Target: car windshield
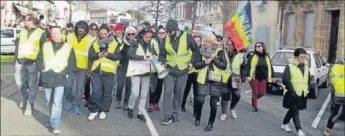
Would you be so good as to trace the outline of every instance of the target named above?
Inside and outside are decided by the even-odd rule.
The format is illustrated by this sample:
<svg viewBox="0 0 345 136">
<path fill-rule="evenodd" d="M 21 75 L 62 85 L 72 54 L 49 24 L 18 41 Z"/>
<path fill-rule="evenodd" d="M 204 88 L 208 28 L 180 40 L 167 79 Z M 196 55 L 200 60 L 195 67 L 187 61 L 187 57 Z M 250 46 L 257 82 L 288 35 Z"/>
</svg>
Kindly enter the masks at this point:
<svg viewBox="0 0 345 136">
<path fill-rule="evenodd" d="M 294 57 L 293 52 L 276 52 L 272 58 L 271 61 L 272 65 L 280 66 L 284 66 L 288 64 L 288 59 Z M 308 54 L 305 56 L 308 58 L 306 58 L 308 62 L 308 66 L 310 67 L 310 55 Z"/>
<path fill-rule="evenodd" d="M 1 32 L 1 38 L 14 38 L 14 30 L 12 29 L 2 29 Z"/>
</svg>

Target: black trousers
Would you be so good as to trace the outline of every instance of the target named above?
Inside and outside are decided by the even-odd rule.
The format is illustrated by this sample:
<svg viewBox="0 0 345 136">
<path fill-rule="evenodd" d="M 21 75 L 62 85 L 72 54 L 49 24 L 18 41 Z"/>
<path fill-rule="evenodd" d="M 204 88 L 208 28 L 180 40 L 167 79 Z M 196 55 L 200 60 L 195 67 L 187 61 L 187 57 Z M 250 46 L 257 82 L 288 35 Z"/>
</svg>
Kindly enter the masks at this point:
<svg viewBox="0 0 345 136">
<path fill-rule="evenodd" d="M 90 93 L 91 87 L 90 89 L 91 80 L 91 76 L 87 77 L 86 78 L 84 90 L 85 100 L 88 101 L 89 101 L 90 97 Z"/>
<path fill-rule="evenodd" d="M 122 100 L 123 88 L 125 87 L 124 104 L 128 104 L 129 98 L 131 94 L 131 81 L 130 77 L 126 77 L 127 67 L 122 65 L 120 65 L 117 70 L 117 84 L 116 95 L 117 101 L 121 101 Z"/>
<path fill-rule="evenodd" d="M 100 112 L 109 112 L 111 106 L 112 100 L 112 95 L 114 86 L 113 82 L 114 83 L 115 76 L 113 75 L 100 75 L 97 73 L 92 73 L 91 77 L 92 89 L 93 89 L 92 94 L 90 97 L 88 105 L 88 109 L 89 109 L 91 113 Z"/>
<path fill-rule="evenodd" d="M 210 101 L 210 114 L 208 123 L 211 124 L 213 124 L 215 120 L 217 112 L 217 102 L 219 101 L 219 97 L 217 96 L 211 96 Z M 194 97 L 194 99 L 197 99 L 195 102 L 194 106 L 196 111 L 196 120 L 200 120 L 202 112 L 203 105 L 205 100 L 205 96 L 198 95 L 197 97 Z"/>
<path fill-rule="evenodd" d="M 151 77 L 150 83 L 152 87 L 150 87 L 150 96 L 149 100 L 150 104 L 159 104 L 159 103 L 161 96 L 163 88 L 164 79 L 159 79 L 156 74 L 155 76 L 154 74 L 150 76 L 154 76 L 155 77 Z M 151 84 L 151 83 L 155 83 L 156 84 Z M 152 81 L 155 80 L 157 81 Z"/>
<path fill-rule="evenodd" d="M 222 113 L 225 114 L 226 114 L 228 109 L 227 108 L 228 102 L 231 98 L 230 110 L 236 109 L 235 108 L 239 101 L 241 96 L 241 92 L 240 89 L 236 89 L 232 88 L 232 84 L 230 83 L 227 83 L 227 89 L 229 89 L 229 92 L 222 95 L 222 99 L 221 103 Z M 229 81 L 231 82 L 231 80 Z"/>
<path fill-rule="evenodd" d="M 294 123 L 294 124 L 297 131 L 301 129 L 302 129 L 299 116 L 299 110 L 297 106 L 292 106 L 288 111 L 284 118 L 283 123 L 283 124 L 287 124 L 289 123 L 292 118 Z"/>
<path fill-rule="evenodd" d="M 195 73 L 190 73 L 188 76 L 187 82 L 186 85 L 183 96 L 182 104 L 181 107 L 185 107 L 186 101 L 191 89 L 192 84 L 193 86 L 193 90 L 194 100 L 194 104 L 196 100 L 195 99 L 197 95 L 198 85 L 197 80 L 197 76 L 198 76 L 197 72 L 193 72 Z M 194 109 L 194 114 L 195 112 L 195 107 Z"/>
<path fill-rule="evenodd" d="M 333 104 L 331 108 L 332 108 L 331 113 L 331 115 L 328 120 L 327 124 L 327 128 L 332 129 L 333 129 L 334 125 L 339 118 L 342 114 L 343 113 L 345 112 L 344 106 L 342 105 L 337 104 Z"/>
</svg>

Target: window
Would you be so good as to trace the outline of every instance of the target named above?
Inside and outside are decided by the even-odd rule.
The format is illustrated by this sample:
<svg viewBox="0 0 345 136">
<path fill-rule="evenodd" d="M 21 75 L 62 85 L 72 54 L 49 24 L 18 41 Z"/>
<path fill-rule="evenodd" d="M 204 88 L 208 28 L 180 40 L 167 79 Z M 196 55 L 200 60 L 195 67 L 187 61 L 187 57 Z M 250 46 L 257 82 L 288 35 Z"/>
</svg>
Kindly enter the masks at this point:
<svg viewBox="0 0 345 136">
<path fill-rule="evenodd" d="M 319 59 L 317 54 L 315 52 L 314 57 L 317 69 L 318 68 L 322 67 L 321 66 L 321 63 Z"/>
<path fill-rule="evenodd" d="M 321 56 L 317 53 L 315 54 L 317 55 L 321 65 L 325 64 L 325 63 Z"/>
<path fill-rule="evenodd" d="M 14 30 L 12 29 L 5 29 L 1 30 L 1 38 L 14 38 Z"/>
<path fill-rule="evenodd" d="M 313 34 L 314 22 L 314 12 L 305 12 L 305 16 L 304 20 L 305 18 L 304 27 L 304 46 L 307 47 L 312 47 Z"/>
<path fill-rule="evenodd" d="M 294 13 L 291 13 L 287 14 L 287 20 L 286 35 L 286 40 L 285 42 L 287 46 L 293 46 L 294 29 L 295 25 L 295 15 Z"/>
<path fill-rule="evenodd" d="M 272 58 L 271 61 L 272 65 L 279 66 L 284 66 L 288 65 L 288 61 L 290 58 L 294 58 L 294 56 L 293 52 L 276 52 Z M 305 56 L 308 58 L 306 58 L 308 62 L 308 66 L 310 67 L 310 55 L 308 54 Z"/>
</svg>

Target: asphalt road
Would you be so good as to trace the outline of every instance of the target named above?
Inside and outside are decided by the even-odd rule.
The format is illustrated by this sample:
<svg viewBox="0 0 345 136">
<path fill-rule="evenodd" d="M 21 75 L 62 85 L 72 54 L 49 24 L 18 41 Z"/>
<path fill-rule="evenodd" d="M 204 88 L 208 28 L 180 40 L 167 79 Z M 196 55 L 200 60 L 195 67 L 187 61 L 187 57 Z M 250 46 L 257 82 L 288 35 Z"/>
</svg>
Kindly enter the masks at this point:
<svg viewBox="0 0 345 136">
<path fill-rule="evenodd" d="M 222 136 L 226 135 L 241 136 L 266 136 L 270 135 L 289 136 L 296 135 L 295 130 L 291 133 L 287 133 L 280 129 L 282 119 L 287 110 L 281 107 L 282 97 L 273 95 L 266 94 L 263 98 L 259 100 L 259 114 L 253 114 L 250 102 L 251 94 L 249 86 L 244 84 L 241 99 L 236 109 L 238 116 L 237 120 L 229 119 L 224 122 L 219 120 L 220 110 L 218 106 L 217 118 L 215 122 L 212 132 L 204 132 L 204 129 L 207 124 L 209 113 L 209 103 L 208 98 L 204 105 L 200 127 L 194 127 L 194 119 L 192 116 L 192 106 L 187 103 L 187 112 L 179 115 L 180 125 L 171 124 L 167 126 L 160 125 L 163 118 L 162 112 L 158 112 L 148 113 L 155 129 L 160 136 L 176 136 L 180 135 L 191 136 Z M 47 128 L 42 125 L 48 121 L 49 115 L 48 109 L 45 105 L 44 92 L 39 92 L 36 100 L 34 113 L 32 117 L 24 117 L 21 110 L 17 107 L 21 100 L 21 96 L 14 82 L 13 74 L 14 70 L 13 64 L 5 63 L 1 63 L 1 78 L 5 83 L 1 83 L 1 96 L 8 99 L 1 102 L 1 135 L 52 135 Z M 106 120 L 95 119 L 94 121 L 87 121 L 87 117 L 89 112 L 86 108 L 82 108 L 82 115 L 76 115 L 71 111 L 62 111 L 61 135 L 103 135 L 142 136 L 151 135 L 151 132 L 147 124 L 141 122 L 137 119 L 128 119 L 125 111 L 116 109 L 114 102 Z M 316 130 L 310 127 L 328 94 L 328 89 L 322 89 L 318 100 L 308 100 L 308 109 L 301 112 L 301 121 L 304 129 L 309 135 L 316 136 L 320 136 L 329 115 L 329 107 L 325 112 Z M 338 136 L 344 136 L 344 123 L 337 123 L 332 134 Z M 293 124 L 291 120 L 291 128 L 293 128 Z"/>
</svg>

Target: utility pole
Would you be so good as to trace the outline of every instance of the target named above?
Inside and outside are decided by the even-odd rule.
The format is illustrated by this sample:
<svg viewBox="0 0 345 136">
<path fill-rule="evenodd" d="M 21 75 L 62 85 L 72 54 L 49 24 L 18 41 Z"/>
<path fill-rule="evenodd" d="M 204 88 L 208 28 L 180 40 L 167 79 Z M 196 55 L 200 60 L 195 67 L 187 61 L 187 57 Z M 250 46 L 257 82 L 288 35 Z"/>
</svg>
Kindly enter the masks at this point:
<svg viewBox="0 0 345 136">
<path fill-rule="evenodd" d="M 72 2 L 74 1 L 70 0 L 69 1 L 69 23 L 73 22 L 72 21 Z"/>
</svg>

